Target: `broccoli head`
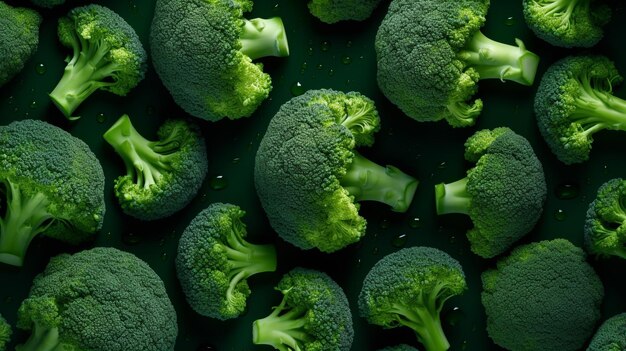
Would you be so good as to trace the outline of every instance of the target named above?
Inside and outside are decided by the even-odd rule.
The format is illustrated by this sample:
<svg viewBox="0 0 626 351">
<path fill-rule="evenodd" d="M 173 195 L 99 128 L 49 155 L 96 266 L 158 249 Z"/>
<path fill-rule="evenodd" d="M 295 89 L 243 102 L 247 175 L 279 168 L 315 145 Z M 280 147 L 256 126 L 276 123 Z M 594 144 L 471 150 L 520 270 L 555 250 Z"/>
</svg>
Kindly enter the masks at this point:
<svg viewBox="0 0 626 351">
<path fill-rule="evenodd" d="M 64 254 L 52 258 L 43 273 L 35 277 L 29 297 L 22 302 L 18 312 L 18 328 L 32 332 L 31 336 L 24 344 L 17 347 L 15 351 L 52 351 L 69 350 L 94 351 L 173 351 L 178 331 L 176 314 L 160 278 L 147 264 L 134 255 L 112 248 L 99 247 L 72 255 Z"/>
<path fill-rule="evenodd" d="M 413 347 L 404 344 L 400 344 L 402 345 L 399 345 L 391 347 L 387 347 L 383 349 L 379 350 L 380 351 L 419 351 Z"/>
<path fill-rule="evenodd" d="M 311 14 L 326 23 L 331 24 L 341 21 L 350 20 L 362 21 L 370 17 L 375 8 L 376 8 L 382 0 L 310 0 L 308 3 L 308 7 Z"/>
<path fill-rule="evenodd" d="M 595 133 L 605 129 L 626 131 L 626 101 L 613 95 L 612 88 L 623 81 L 613 62 L 603 56 L 588 56 L 569 56 L 553 64 L 542 77 L 535 99 L 534 107 L 540 131 L 549 146 L 558 159 L 567 164 L 584 162 L 588 159 L 592 147 L 593 137 Z"/>
<path fill-rule="evenodd" d="M 586 351 L 621 351 L 626 350 L 626 313 L 622 313 L 607 320 L 602 324 L 596 333 Z"/>
<path fill-rule="evenodd" d="M 472 126 L 483 107 L 481 99 L 470 101 L 477 90 L 477 84 L 480 79 L 496 79 L 513 81 L 525 85 L 532 85 L 538 64 L 538 56 L 527 50 L 521 40 L 515 39 L 517 46 L 506 45 L 487 38 L 480 30 L 484 23 L 490 0 L 394 0 L 378 30 L 375 43 L 378 66 L 378 84 L 383 93 L 407 115 L 419 121 L 436 121 L 444 119 L 454 127 Z"/>
<path fill-rule="evenodd" d="M 235 205 L 219 203 L 214 203 L 197 215 L 183 233 L 180 239 L 176 261 L 177 274 L 188 302 L 195 311 L 202 315 L 223 320 L 237 317 L 245 310 L 247 297 L 252 293 L 246 280 L 253 275 L 265 272 L 272 272 L 276 270 L 276 253 L 274 245 L 255 245 L 246 241 L 246 225 L 240 220 L 246 213 Z"/>
<path fill-rule="evenodd" d="M 468 161 L 477 163 L 475 167 L 469 170 L 463 179 L 447 184 L 435 185 L 436 209 L 438 214 L 461 213 L 469 216 L 475 226 L 466 233 L 473 252 L 484 258 L 491 258 L 507 250 L 512 244 L 531 231 L 541 215 L 547 191 L 543 168 L 528 141 L 508 128 L 498 128 L 491 130 L 480 130 L 465 142 L 465 157 Z"/>
<path fill-rule="evenodd" d="M 613 255 L 626 259 L 626 180 L 622 179 L 614 179 L 607 182 L 600 187 L 596 199 L 590 204 L 587 214 L 585 226 L 585 242 L 588 252 L 598 255 L 609 256 Z"/>
<path fill-rule="evenodd" d="M 32 238 L 40 234 L 72 244 L 80 243 L 90 238 L 101 228 L 105 211 L 104 194 L 104 175 L 100 163 L 84 142 L 59 128 L 41 121 L 23 120 L 0 127 L 0 226 L 0 262 L 12 265 L 21 266 Z"/>
<path fill-rule="evenodd" d="M 292 99 L 283 105 L 270 123 L 256 155 L 255 180 L 258 195 L 273 227 L 283 239 L 302 249 L 317 248 L 324 252 L 333 252 L 359 240 L 365 234 L 366 220 L 358 214 L 358 202 L 371 200 L 388 204 L 394 211 L 405 212 L 411 203 L 418 181 L 392 166 L 382 167 L 366 159 L 354 150 L 356 146 L 368 146 L 374 143 L 374 134 L 379 128 L 379 117 L 372 100 L 358 93 L 346 93 L 329 90 L 314 90 Z"/>
<path fill-rule="evenodd" d="M 50 8 L 58 6 L 64 4 L 66 0 L 31 0 L 32 3 L 38 6 L 46 8 Z"/>
<path fill-rule="evenodd" d="M 119 15 L 107 8 L 99 5 L 94 4 L 72 9 L 68 15 L 59 20 L 58 31 L 59 40 L 65 46 L 73 50 L 72 56 L 68 57 L 63 76 L 49 96 L 68 119 L 76 119 L 80 117 L 73 117 L 74 110 L 93 93 L 98 90 L 104 90 L 124 97 L 128 93 L 143 79 L 146 69 L 147 55 L 134 29 Z"/>
<path fill-rule="evenodd" d="M 354 335 L 352 319 L 348 301 L 342 289 L 326 274 L 318 271 L 300 268 L 296 268 L 284 275 L 275 289 L 283 294 L 282 302 L 267 317 L 257 320 L 253 323 L 253 343 L 260 345 L 269 345 L 280 351 L 346 351 L 350 350 Z"/>
<path fill-rule="evenodd" d="M 115 179 L 115 193 L 124 212 L 129 215 L 144 220 L 152 220 L 166 217 L 185 207 L 197 193 L 208 171 L 208 164 L 204 139 L 196 126 L 184 120 L 168 120 L 157 130 L 158 141 L 147 141 L 133 126 L 128 116 L 124 115 L 104 134 L 104 138 L 122 158 L 126 166 L 127 174 Z"/>
<path fill-rule="evenodd" d="M 446 351 L 450 346 L 441 326 L 440 313 L 445 302 L 451 297 L 462 294 L 467 288 L 464 272 L 459 262 L 441 250 L 427 247 L 414 247 L 402 249 L 386 256 L 376 263 L 365 278 L 358 300 L 360 315 L 370 323 L 386 328 L 405 327 L 411 328 L 416 334 L 418 339 L 425 347 L 425 351 Z"/>
<path fill-rule="evenodd" d="M 487 271 L 482 274 L 483 289 L 482 300 L 487 316 L 487 332 L 495 343 L 511 351 L 570 351 L 579 350 L 591 335 L 600 316 L 600 307 L 604 293 L 603 284 L 593 269 L 585 260 L 585 253 L 564 238 L 533 243 L 514 249 L 509 256 L 498 260 L 497 269 Z"/>
<path fill-rule="evenodd" d="M 4 316 L 0 315 L 0 351 L 5 351 L 8 344 L 10 340 L 12 334 L 12 330 L 11 327 L 3 317 Z"/>
<path fill-rule="evenodd" d="M 36 11 L 26 8 L 15 8 L 10 6 L 4 2 L 0 0 L 0 18 L 2 18 L 2 23 L 0 26 L 0 86 L 2 86 L 23 69 L 25 63 L 37 49 L 39 38 L 39 28 L 42 20 L 40 16 Z"/>
<path fill-rule="evenodd" d="M 211 121 L 216 121 L 226 117 L 233 119 L 250 116 L 268 96 L 272 87 L 270 76 L 263 72 L 263 65 L 251 61 L 268 56 L 288 57 L 289 51 L 286 33 L 281 19 L 277 17 L 269 19 L 256 18 L 249 21 L 242 16 L 252 10 L 253 0 L 157 0 L 151 31 L 151 47 L 154 66 L 163 83 L 169 91 L 178 105 L 191 115 Z"/>
</svg>

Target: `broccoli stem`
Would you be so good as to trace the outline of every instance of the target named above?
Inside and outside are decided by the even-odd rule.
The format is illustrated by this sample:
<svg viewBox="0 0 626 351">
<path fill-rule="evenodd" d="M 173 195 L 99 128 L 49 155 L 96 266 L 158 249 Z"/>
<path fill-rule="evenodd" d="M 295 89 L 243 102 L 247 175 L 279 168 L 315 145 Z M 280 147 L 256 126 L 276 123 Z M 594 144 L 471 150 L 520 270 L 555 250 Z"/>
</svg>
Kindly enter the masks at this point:
<svg viewBox="0 0 626 351">
<path fill-rule="evenodd" d="M 435 189 L 436 211 L 438 215 L 454 213 L 468 214 L 471 202 L 471 196 L 467 191 L 467 185 L 468 179 L 465 178 L 451 183 L 445 184 L 436 184 Z"/>
<path fill-rule="evenodd" d="M 398 169 L 392 166 L 383 167 L 367 159 L 361 155 L 355 152 L 353 159 L 341 181 L 342 186 L 355 198 L 355 201 L 376 201 L 384 203 L 392 207 L 392 210 L 398 212 L 406 212 L 411 204 L 414 195 L 419 182 L 414 178 L 404 173 Z"/>
<path fill-rule="evenodd" d="M 426 351 L 445 351 L 449 349 L 450 345 L 442 328 L 438 309 L 423 306 L 419 303 L 409 307 L 398 305 L 390 312 L 398 314 L 398 323 L 414 330 L 418 339 L 425 347 Z"/>
<path fill-rule="evenodd" d="M 522 41 L 518 39 L 515 40 L 517 46 L 513 46 L 501 43 L 490 39 L 484 35 L 481 31 L 477 31 L 475 35 L 469 40 L 464 49 L 460 52 L 459 56 L 467 65 L 475 70 L 479 75 L 480 79 L 496 79 L 513 81 L 523 85 L 533 85 L 534 79 L 539 61 L 539 57 L 526 49 Z"/>
<path fill-rule="evenodd" d="M 28 340 L 23 344 L 16 347 L 15 351 L 61 351 L 67 348 L 60 344 L 58 327 L 42 327 L 36 321 L 33 325 L 32 332 Z"/>
<path fill-rule="evenodd" d="M 280 351 L 303 351 L 301 345 L 311 339 L 304 327 L 306 323 L 305 317 L 306 309 L 295 308 L 285 311 L 286 298 L 284 298 L 280 305 L 276 307 L 270 315 L 262 319 L 256 320 L 253 324 L 253 343 L 259 345 L 269 345 Z"/>
<path fill-rule="evenodd" d="M 286 32 L 283 23 L 282 19 L 278 17 L 267 19 L 258 18 L 250 20 L 244 20 L 245 22 L 240 40 L 242 47 L 240 52 L 254 60 L 260 58 L 269 56 L 284 57 L 289 55 L 289 49 Z"/>
<path fill-rule="evenodd" d="M 588 137 L 601 130 L 605 129 L 626 131 L 626 101 L 613 95 L 610 81 L 602 82 L 597 82 L 588 77 L 584 77 L 579 80 L 580 86 L 579 94 L 575 99 L 573 105 L 576 107 L 569 117 L 572 121 L 580 124 L 584 130 L 583 134 Z M 606 86 L 601 86 L 603 82 Z"/>
</svg>

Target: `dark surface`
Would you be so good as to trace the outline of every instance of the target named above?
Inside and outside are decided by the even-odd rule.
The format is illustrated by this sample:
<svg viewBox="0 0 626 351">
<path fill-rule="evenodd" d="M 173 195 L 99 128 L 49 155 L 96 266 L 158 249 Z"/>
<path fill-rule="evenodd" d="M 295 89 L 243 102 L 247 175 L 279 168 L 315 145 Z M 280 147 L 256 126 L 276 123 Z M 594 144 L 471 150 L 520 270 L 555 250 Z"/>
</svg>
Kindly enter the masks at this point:
<svg viewBox="0 0 626 351">
<path fill-rule="evenodd" d="M 554 48 L 534 37 L 524 25 L 520 1 L 493 0 L 484 33 L 493 39 L 511 44 L 516 36 L 542 58 L 535 86 L 530 88 L 497 81 L 482 81 L 478 95 L 484 100 L 485 108 L 475 128 L 451 129 L 445 122 L 421 124 L 408 118 L 382 96 L 377 87 L 375 57 L 373 45 L 376 29 L 383 17 L 388 0 L 366 22 L 325 25 L 308 14 L 305 0 L 259 0 L 251 17 L 282 16 L 288 31 L 291 53 L 288 59 L 268 59 L 263 61 L 274 80 L 274 89 L 270 97 L 251 118 L 235 121 L 199 122 L 206 138 L 209 156 L 209 176 L 196 199 L 183 211 L 167 219 L 151 222 L 142 222 L 123 215 L 112 193 L 112 180 L 123 172 L 123 163 L 101 136 L 120 115 L 128 113 L 139 131 L 151 139 L 164 118 L 186 115 L 173 102 L 151 67 L 142 83 L 125 98 L 98 91 L 76 112 L 83 118 L 69 124 L 47 97 L 61 76 L 67 51 L 56 40 L 56 20 L 73 6 L 89 2 L 69 0 L 67 4 L 54 10 L 44 10 L 39 49 L 20 75 L 0 89 L 0 125 L 27 118 L 44 119 L 69 131 L 86 142 L 100 159 L 107 178 L 106 189 L 107 212 L 103 229 L 95 243 L 75 248 L 42 237 L 34 239 L 22 269 L 0 266 L 0 312 L 13 324 L 20 301 L 26 297 L 33 277 L 44 268 L 51 256 L 63 252 L 73 252 L 91 246 L 112 246 L 134 253 L 149 263 L 163 279 L 177 311 L 180 330 L 176 350 L 272 350 L 268 347 L 254 347 L 251 342 L 251 325 L 254 320 L 266 316 L 280 300 L 280 294 L 272 289 L 283 273 L 297 265 L 324 270 L 345 289 L 354 313 L 355 340 L 352 350 L 372 350 L 404 342 L 415 346 L 419 345 L 409 329 L 384 330 L 367 324 L 358 314 L 356 300 L 364 277 L 377 260 L 401 246 L 430 246 L 442 249 L 460 261 L 468 278 L 469 292 L 447 303 L 443 313 L 444 325 L 453 350 L 499 350 L 486 335 L 484 314 L 480 299 L 480 272 L 494 265 L 495 260 L 484 260 L 470 252 L 465 233 L 472 223 L 461 215 L 435 216 L 433 185 L 460 179 L 471 165 L 463 161 L 463 142 L 477 129 L 507 126 L 529 139 L 545 168 L 549 194 L 544 213 L 536 228 L 522 242 L 564 237 L 581 246 L 585 212 L 598 187 L 609 178 L 626 177 L 625 133 L 603 132 L 597 135 L 590 161 L 581 165 L 565 166 L 552 155 L 539 134 L 532 111 L 532 100 L 540 76 L 550 63 L 565 55 L 580 51 Z M 255 151 L 270 119 L 282 103 L 292 97 L 292 89 L 299 82 L 303 89 L 330 88 L 347 91 L 356 90 L 376 100 L 382 119 L 382 127 L 373 148 L 360 151 L 375 162 L 392 164 L 421 180 L 414 203 L 406 214 L 393 213 L 382 205 L 365 203 L 361 212 L 369 221 L 368 234 L 357 244 L 330 255 L 312 251 L 303 252 L 282 241 L 270 228 L 255 193 L 253 181 L 253 166 Z M 277 243 L 279 259 L 278 273 L 260 275 L 251 279 L 252 291 L 248 310 L 240 319 L 222 322 L 197 315 L 188 307 L 176 278 L 173 264 L 179 235 L 195 215 L 209 204 L 217 201 L 237 204 L 248 212 L 245 218 L 252 243 Z M 592 261 L 606 287 L 603 319 L 626 310 L 626 285 L 622 284 L 626 262 L 618 259 Z M 626 52 L 623 48 L 626 14 L 623 3 L 618 5 L 604 39 L 592 52 L 606 54 L 615 61 L 619 70 L 626 75 Z M 147 48 L 154 1 L 95 1 L 116 11 L 134 27 Z M 581 189 L 573 199 L 561 199 L 554 194 L 565 184 Z M 227 187 L 215 191 L 218 175 L 227 181 Z M 615 94 L 626 98 L 626 87 L 616 87 Z M 19 331 L 14 338 L 21 342 L 27 336 Z M 404 245 L 397 245 L 399 235 L 406 235 Z M 38 73 L 40 63 L 45 67 L 45 74 Z M 8 1 L 13 5 L 26 2 Z"/>
</svg>

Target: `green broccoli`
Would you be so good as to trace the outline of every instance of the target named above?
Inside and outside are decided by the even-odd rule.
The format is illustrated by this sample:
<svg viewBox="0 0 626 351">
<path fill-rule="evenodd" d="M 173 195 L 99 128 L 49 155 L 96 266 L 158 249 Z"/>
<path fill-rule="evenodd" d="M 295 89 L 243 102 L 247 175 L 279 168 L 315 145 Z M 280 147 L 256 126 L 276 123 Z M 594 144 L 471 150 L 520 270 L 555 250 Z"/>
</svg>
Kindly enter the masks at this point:
<svg viewBox="0 0 626 351">
<path fill-rule="evenodd" d="M 450 345 L 442 329 L 440 315 L 444 303 L 451 297 L 462 294 L 467 288 L 464 272 L 459 262 L 441 250 L 427 247 L 414 247 L 402 249 L 386 256 L 376 263 L 365 278 L 358 300 L 360 315 L 370 323 L 386 328 L 407 327 L 415 332 L 418 340 L 425 346 L 425 351 L 443 351 L 448 349 Z"/>
<path fill-rule="evenodd" d="M 487 315 L 487 332 L 495 343 L 511 351 L 570 351 L 579 350 L 591 335 L 600 316 L 600 307 L 604 293 L 603 284 L 593 269 L 585 260 L 585 253 L 564 238 L 533 243 L 514 249 L 509 256 L 498 260 L 497 269 L 485 271 L 482 275 L 483 288 L 482 301 Z"/>
<path fill-rule="evenodd" d="M 609 7 L 602 3 L 602 0 L 523 0 L 524 18 L 529 28 L 540 38 L 555 46 L 570 48 L 575 47 L 593 47 L 603 36 L 602 26 L 609 22 L 611 15 Z"/>
<path fill-rule="evenodd" d="M 626 180 L 622 179 L 613 179 L 600 186 L 596 199 L 591 203 L 587 212 L 584 234 L 587 251 L 593 254 L 606 256 L 613 255 L 626 259 Z"/>
<path fill-rule="evenodd" d="M 481 33 L 480 29 L 485 22 L 485 16 L 489 7 L 489 0 L 393 0 L 377 34 L 375 44 L 378 66 L 378 84 L 383 93 L 407 115 L 419 121 L 437 121 L 445 118 L 454 128 L 472 126 L 484 107 L 480 99 L 469 101 L 477 91 L 477 84 L 480 79 L 496 79 L 513 81 L 525 85 L 532 85 L 539 60 L 538 56 L 527 50 L 520 39 L 515 40 L 517 46 L 512 46 L 493 41 Z"/>
<path fill-rule="evenodd" d="M 268 96 L 272 87 L 270 76 L 263 72 L 263 64 L 251 62 L 262 57 L 273 56 L 283 57 L 289 55 L 289 51 L 286 33 L 281 19 L 277 17 L 269 19 L 256 18 L 249 21 L 243 17 L 244 13 L 251 11 L 253 4 L 252 0 L 157 0 L 151 31 L 151 49 L 155 68 L 162 81 L 178 105 L 191 115 L 211 121 L 216 121 L 226 117 L 233 119 L 250 116 Z"/>
<path fill-rule="evenodd" d="M 0 262 L 21 267 L 31 239 L 40 234 L 72 244 L 79 243 L 91 238 L 95 232 L 101 228 L 105 211 L 104 194 L 104 175 L 100 163 L 84 142 L 59 128 L 41 121 L 23 120 L 0 127 L 0 203 L 4 211 L 0 219 Z"/>
<path fill-rule="evenodd" d="M 8 344 L 10 340 L 12 334 L 12 330 L 11 327 L 3 317 L 4 316 L 0 315 L 0 351 L 5 351 Z"/>
<path fill-rule="evenodd" d="M 36 11 L 25 8 L 15 8 L 8 5 L 4 2 L 0 0 L 0 18 L 2 18 L 2 23 L 0 26 L 0 86 L 2 86 L 23 69 L 25 63 L 37 49 L 39 38 L 39 28 L 42 20 L 40 16 Z"/>
<path fill-rule="evenodd" d="M 74 112 L 91 94 L 100 89 L 125 97 L 143 78 L 146 70 L 147 55 L 135 31 L 124 19 L 108 8 L 98 5 L 88 5 L 71 10 L 67 16 L 59 19 L 58 32 L 59 40 L 65 46 L 73 50 L 72 56 L 67 58 L 68 63 L 61 79 L 49 96 L 67 118 L 72 119 L 80 118 L 72 116 Z"/>
<path fill-rule="evenodd" d="M 622 313 L 607 320 L 602 324 L 596 333 L 586 351 L 622 351 L 626 350 L 626 313 Z"/>
<path fill-rule="evenodd" d="M 566 164 L 579 163 L 587 160 L 591 151 L 594 134 L 604 129 L 626 131 L 626 101 L 613 95 L 612 91 L 615 86 L 621 83 L 623 79 L 618 72 L 613 62 L 603 56 L 587 56 L 569 56 L 553 64 L 542 77 L 535 99 L 534 107 L 540 132 L 557 158 Z"/>
<path fill-rule="evenodd" d="M 317 248 L 324 252 L 333 252 L 359 240 L 365 234 L 366 220 L 358 214 L 359 204 L 354 201 L 378 201 L 391 206 L 394 211 L 405 212 L 409 207 L 418 184 L 417 180 L 392 166 L 382 167 L 366 159 L 354 150 L 356 146 L 369 146 L 373 144 L 375 132 L 380 128 L 380 120 L 373 101 L 358 93 L 346 93 L 329 90 L 312 90 L 285 103 L 271 121 L 257 152 L 255 168 L 255 184 L 261 203 L 269 218 L 271 225 L 284 240 L 302 249 Z"/>
<path fill-rule="evenodd" d="M 65 3 L 65 0 L 31 0 L 32 3 L 38 6 L 46 8 L 52 8 L 61 5 Z"/>
<path fill-rule="evenodd" d="M 402 345 L 399 345 L 391 347 L 387 347 L 383 349 L 379 350 L 380 351 L 419 351 L 413 347 L 404 344 L 400 344 Z"/>
<path fill-rule="evenodd" d="M 477 132 L 465 142 L 465 157 L 468 161 L 477 163 L 475 167 L 469 170 L 463 179 L 447 184 L 439 184 L 435 186 L 436 207 L 437 214 L 459 213 L 469 215 L 475 227 L 466 232 L 473 252 L 482 257 L 489 258 L 496 256 L 507 250 L 512 244 L 531 231 L 541 215 L 547 191 L 543 169 L 530 144 L 524 137 L 516 134 L 508 128 L 498 128 L 491 130 L 482 130 Z"/>
<path fill-rule="evenodd" d="M 35 278 L 28 298 L 23 301 L 18 312 L 18 328 L 32 332 L 25 344 L 16 347 L 16 351 L 59 351 L 63 350 L 98 351 L 164 351 L 173 350 L 178 331 L 177 317 L 161 279 L 146 263 L 132 254 L 112 248 L 99 247 L 72 255 L 64 254 L 52 258 L 44 271 Z"/>
<path fill-rule="evenodd" d="M 195 311 L 202 315 L 223 320 L 237 317 L 245 310 L 247 297 L 252 293 L 246 280 L 257 273 L 276 271 L 276 251 L 274 245 L 255 245 L 246 241 L 246 225 L 240 220 L 246 213 L 235 205 L 219 203 L 214 203 L 197 215 L 185 230 L 180 238 L 176 263 L 177 274 L 188 302 Z"/>
<path fill-rule="evenodd" d="M 308 7 L 311 14 L 326 23 L 331 24 L 341 21 L 350 20 L 362 21 L 370 17 L 375 8 L 376 8 L 382 0 L 310 0 L 308 3 Z"/>
<path fill-rule="evenodd" d="M 104 134 L 104 138 L 122 158 L 126 166 L 127 174 L 115 179 L 115 193 L 124 212 L 129 215 L 144 220 L 152 220 L 167 217 L 185 207 L 198 192 L 208 171 L 208 164 L 204 139 L 196 126 L 183 120 L 168 120 L 157 130 L 158 141 L 147 141 L 133 126 L 128 115 L 124 115 Z"/>
<path fill-rule="evenodd" d="M 326 274 L 318 271 L 301 268 L 296 268 L 285 274 L 275 289 L 283 294 L 282 302 L 267 317 L 257 320 L 253 323 L 253 344 L 269 345 L 280 351 L 346 351 L 350 350 L 354 335 L 352 319 L 348 301 L 342 289 Z"/>
</svg>

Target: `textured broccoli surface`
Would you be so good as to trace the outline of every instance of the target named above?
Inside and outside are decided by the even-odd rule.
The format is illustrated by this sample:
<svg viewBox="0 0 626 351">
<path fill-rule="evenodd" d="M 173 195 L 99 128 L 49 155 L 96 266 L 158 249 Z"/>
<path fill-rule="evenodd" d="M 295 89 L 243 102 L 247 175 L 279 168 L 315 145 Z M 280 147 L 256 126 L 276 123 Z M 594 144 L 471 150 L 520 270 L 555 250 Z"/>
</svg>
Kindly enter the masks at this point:
<svg viewBox="0 0 626 351">
<path fill-rule="evenodd" d="M 612 179 L 601 186 L 598 191 L 596 199 L 591 203 L 587 212 L 585 227 L 585 242 L 587 250 L 592 254 L 603 256 L 617 256 L 626 259 L 626 180 L 622 179 Z"/>
<path fill-rule="evenodd" d="M 603 56 L 587 56 L 569 56 L 553 64 L 543 76 L 536 95 L 534 107 L 539 128 L 544 138 L 557 158 L 566 164 L 579 163 L 588 160 L 592 145 L 594 134 L 602 130 L 617 130 L 626 131 L 626 101 L 613 95 L 612 91 L 614 87 L 621 83 L 623 79 L 618 72 L 613 62 Z"/>
<path fill-rule="evenodd" d="M 378 351 L 418 351 L 416 348 L 409 346 L 405 344 L 402 344 L 400 345 L 389 347 L 384 348 Z"/>
<path fill-rule="evenodd" d="M 359 201 L 378 201 L 389 205 L 394 211 L 403 212 L 408 209 L 418 184 L 417 180 L 392 166 L 382 167 L 366 159 L 353 149 L 357 146 L 368 146 L 373 144 L 374 134 L 379 128 L 380 120 L 372 100 L 358 93 L 346 93 L 329 90 L 312 90 L 285 103 L 271 121 L 257 152 L 255 168 L 255 181 L 258 194 L 272 226 L 283 239 L 302 249 L 317 248 L 324 252 L 333 252 L 359 240 L 365 234 L 366 220 L 358 214 Z"/>
<path fill-rule="evenodd" d="M 11 327 L 3 317 L 4 316 L 0 315 L 0 351 L 5 351 L 8 344 L 10 340 L 12 334 L 12 330 Z"/>
<path fill-rule="evenodd" d="M 607 320 L 602 324 L 596 333 L 586 351 L 621 351 L 626 350 L 626 313 L 622 313 Z"/>
<path fill-rule="evenodd" d="M 497 269 L 484 272 L 482 276 L 483 285 L 482 300 L 487 316 L 487 332 L 495 343 L 511 351 L 570 351 L 579 350 L 591 335 L 600 316 L 600 307 L 604 293 L 603 285 L 594 270 L 585 260 L 585 253 L 564 238 L 524 245 L 513 250 L 509 256 L 498 260 Z"/>
<path fill-rule="evenodd" d="M 382 0 L 310 0 L 308 3 L 308 7 L 311 14 L 326 23 L 331 24 L 341 21 L 350 20 L 362 21 L 370 17 L 375 8 L 376 8 Z"/>
<path fill-rule="evenodd" d="M 50 8 L 58 6 L 64 4 L 66 0 L 31 0 L 32 3 L 38 6 L 46 8 Z"/>
<path fill-rule="evenodd" d="M 466 178 L 447 184 L 438 184 L 435 188 L 437 214 L 461 213 L 469 216 L 475 226 L 466 233 L 473 252 L 482 257 L 489 258 L 496 256 L 507 250 L 511 245 L 532 230 L 541 215 L 546 197 L 547 189 L 543 168 L 528 141 L 508 128 L 498 128 L 491 130 L 480 130 L 465 142 L 465 158 L 471 162 L 476 162 L 476 166 L 468 171 Z"/>
<path fill-rule="evenodd" d="M 191 115 L 211 121 L 216 121 L 226 117 L 233 119 L 250 116 L 268 96 L 272 87 L 270 76 L 263 72 L 263 64 L 251 62 L 256 59 L 268 56 L 288 56 L 289 50 L 285 30 L 281 18 L 263 19 L 259 18 L 248 20 L 243 17 L 244 13 L 251 11 L 253 2 L 248 0 L 157 0 L 151 31 L 151 49 L 155 68 L 162 81 L 178 105 Z"/>
<path fill-rule="evenodd" d="M 39 38 L 39 29 L 41 22 L 41 17 L 36 11 L 25 8 L 15 8 L 8 5 L 4 2 L 0 0 L 0 86 L 2 86 L 23 69 L 25 63 L 37 49 Z"/>
<path fill-rule="evenodd" d="M 72 244 L 80 243 L 92 237 L 94 232 L 101 228 L 105 211 L 104 194 L 104 175 L 100 163 L 84 142 L 59 128 L 41 121 L 23 120 L 0 127 L 0 195 L 3 211 L 0 217 L 0 262 L 17 266 L 21 266 L 30 243 L 34 237 L 40 234 Z"/>
<path fill-rule="evenodd" d="M 440 313 L 445 302 L 451 297 L 462 294 L 467 288 L 465 277 L 460 263 L 441 250 L 427 247 L 413 247 L 403 249 L 386 256 L 374 265 L 366 277 L 358 300 L 360 315 L 370 323 L 386 328 L 405 327 L 411 328 L 416 334 L 418 339 L 425 347 L 426 351 L 446 351 L 450 346 L 441 326 Z"/>
<path fill-rule="evenodd" d="M 354 334 L 351 313 L 347 299 L 342 289 L 326 274 L 318 271 L 301 268 L 295 268 L 284 276 L 275 288 L 283 294 L 283 299 L 279 306 L 275 307 L 270 315 L 253 323 L 253 344 L 269 345 L 280 351 L 300 350 L 313 351 L 349 351 L 352 344 Z"/>
<path fill-rule="evenodd" d="M 144 220 L 153 220 L 169 216 L 185 207 L 197 193 L 208 171 L 208 164 L 204 139 L 196 126 L 184 120 L 167 120 L 157 131 L 158 141 L 147 141 L 133 126 L 128 116 L 124 115 L 104 134 L 104 138 L 122 158 L 126 166 L 127 174 L 115 179 L 115 193 L 124 212 L 129 215 Z"/>
</svg>

